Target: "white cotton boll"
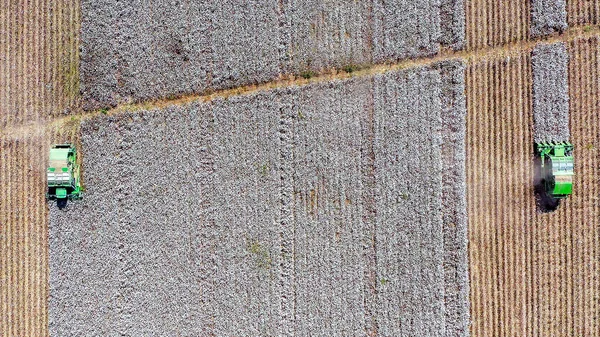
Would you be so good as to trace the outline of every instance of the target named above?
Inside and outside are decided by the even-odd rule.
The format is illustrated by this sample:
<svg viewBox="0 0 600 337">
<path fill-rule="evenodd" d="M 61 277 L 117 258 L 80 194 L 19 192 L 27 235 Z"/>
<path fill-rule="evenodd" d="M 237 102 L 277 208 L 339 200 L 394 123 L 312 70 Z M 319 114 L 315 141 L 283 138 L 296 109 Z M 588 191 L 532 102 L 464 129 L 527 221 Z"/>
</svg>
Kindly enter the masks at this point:
<svg viewBox="0 0 600 337">
<path fill-rule="evenodd" d="M 168 99 L 189 94 L 199 94 L 216 90 L 272 81 L 283 75 L 299 75 L 310 76 L 332 68 L 352 71 L 374 63 L 393 62 L 409 58 L 430 56 L 440 51 L 440 44 L 458 50 L 464 46 L 464 8 L 462 0 L 350 1 L 276 1 L 173 1 L 157 0 L 144 1 L 82 0 L 80 83 L 84 109 L 91 110 L 127 103 L 156 99 Z"/>
<path fill-rule="evenodd" d="M 568 54 L 564 43 L 561 42 L 552 44 L 538 44 L 534 49 L 532 53 L 533 110 L 534 118 L 534 142 L 561 141 L 568 141 L 570 136 L 569 125 L 569 105 L 568 82 Z"/>
<path fill-rule="evenodd" d="M 568 28 L 567 21 L 566 0 L 531 0 L 531 23 L 530 32 L 533 38 L 547 35 L 557 32 L 562 32 Z"/>
<path fill-rule="evenodd" d="M 83 200 L 69 204 L 65 211 L 50 208 L 50 330 L 53 335 L 108 335 L 117 332 L 127 335 L 363 335 L 365 330 L 400 336 L 420 335 L 441 336 L 448 330 L 464 336 L 468 315 L 468 300 L 464 187 L 464 65 L 457 60 L 431 66 L 263 92 L 153 110 L 94 117 L 82 123 L 81 133 L 84 176 L 87 190 Z M 446 221 L 456 221 L 456 226 L 446 228 Z"/>
</svg>

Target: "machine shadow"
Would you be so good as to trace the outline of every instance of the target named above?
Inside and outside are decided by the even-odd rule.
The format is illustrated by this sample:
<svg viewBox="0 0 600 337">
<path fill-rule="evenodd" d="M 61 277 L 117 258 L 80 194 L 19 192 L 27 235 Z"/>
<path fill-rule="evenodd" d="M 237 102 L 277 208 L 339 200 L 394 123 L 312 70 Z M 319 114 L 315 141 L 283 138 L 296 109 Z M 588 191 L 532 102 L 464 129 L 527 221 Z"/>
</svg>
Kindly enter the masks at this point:
<svg viewBox="0 0 600 337">
<path fill-rule="evenodd" d="M 561 200 L 548 195 L 545 188 L 545 183 L 544 179 L 542 175 L 541 160 L 541 156 L 537 153 L 535 143 L 533 147 L 534 159 L 534 167 L 533 182 L 536 204 L 538 212 L 545 213 L 549 213 L 555 211 L 558 207 Z"/>
</svg>

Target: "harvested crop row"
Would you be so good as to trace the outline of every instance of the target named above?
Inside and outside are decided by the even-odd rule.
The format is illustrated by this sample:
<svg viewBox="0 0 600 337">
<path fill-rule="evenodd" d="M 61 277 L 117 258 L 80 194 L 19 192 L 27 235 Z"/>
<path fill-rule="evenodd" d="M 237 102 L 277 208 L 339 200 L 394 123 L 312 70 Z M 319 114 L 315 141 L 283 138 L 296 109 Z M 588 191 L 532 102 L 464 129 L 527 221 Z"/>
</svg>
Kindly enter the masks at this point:
<svg viewBox="0 0 600 337">
<path fill-rule="evenodd" d="M 516 0 L 493 1 L 485 0 L 473 0 L 465 2 L 466 40 L 466 50 L 474 50 L 503 45 L 519 41 L 524 41 L 529 39 L 530 16 L 530 1 Z"/>
<path fill-rule="evenodd" d="M 571 296 L 570 300 L 564 301 L 558 296 L 557 302 L 565 305 L 571 312 L 562 313 L 562 326 L 570 327 L 573 336 L 600 335 L 600 322 L 596 319 L 600 314 L 600 308 L 595 300 L 600 294 L 600 243 L 600 195 L 599 191 L 600 183 L 600 156 L 598 152 L 600 147 L 600 119 L 597 108 L 600 102 L 599 63 L 600 59 L 599 50 L 600 45 L 598 37 L 587 39 L 578 39 L 569 44 L 569 79 L 571 139 L 575 147 L 575 170 L 576 174 L 573 194 L 570 201 L 572 209 L 566 215 L 565 223 L 570 230 L 566 231 L 561 247 L 566 250 L 563 273 L 567 276 L 561 278 L 567 282 L 550 290 L 561 289 L 567 299 Z"/>
<path fill-rule="evenodd" d="M 531 260 L 535 258 L 528 249 L 531 239 L 530 228 L 532 219 L 535 215 L 535 203 L 532 184 L 532 137 L 530 129 L 532 122 L 531 107 L 530 58 L 528 53 L 495 59 L 485 59 L 468 65 L 466 77 L 467 101 L 467 169 L 469 248 L 472 336 L 512 336 L 520 334 L 531 335 L 531 284 L 529 277 Z"/>
<path fill-rule="evenodd" d="M 444 249 L 467 249 L 463 246 L 444 246 L 443 215 L 457 210 L 441 206 L 442 178 L 442 102 L 460 101 L 460 97 L 442 98 L 446 91 L 459 92 L 461 80 L 442 86 L 440 69 L 424 67 L 377 76 L 273 91 L 153 111 L 131 112 L 112 117 L 98 117 L 84 123 L 82 137 L 87 193 L 82 201 L 70 204 L 66 211 L 50 210 L 50 332 L 57 335 L 90 334 L 120 331 L 126 334 L 169 334 L 176 331 L 208 335 L 333 334 L 392 333 L 402 336 L 423 329 L 437 336 L 446 331 L 464 331 L 467 314 L 465 306 L 459 320 L 445 321 L 444 288 L 455 281 L 445 279 L 444 266 L 446 256 L 464 256 L 464 252 L 448 253 Z M 406 123 L 405 134 L 396 132 L 398 123 Z M 401 318 L 387 315 L 388 311 L 402 312 Z M 419 105 L 413 104 L 415 95 L 423 97 Z M 466 266 L 452 266 L 454 270 L 466 272 Z M 406 157 L 419 157 L 414 161 L 402 160 Z M 459 258 L 454 263 L 467 263 Z"/>
<path fill-rule="evenodd" d="M 40 0 L 32 1 L 19 1 L 5 1 L 1 6 L 0 19 L 0 68 L 5 73 L 0 73 L 0 129 L 12 125 L 44 120 L 48 117 L 66 113 L 78 105 L 79 89 L 78 57 L 79 9 L 78 0 L 65 0 L 50 2 Z"/>
<path fill-rule="evenodd" d="M 467 172 L 472 332 L 472 336 L 512 336 L 521 334 L 529 336 L 568 336 L 597 335 L 600 331 L 594 319 L 599 311 L 593 300 L 600 290 L 598 281 L 600 269 L 597 263 L 600 247 L 598 242 L 600 201 L 598 197 L 598 169 L 600 159 L 595 149 L 599 143 L 597 114 L 594 110 L 598 103 L 598 40 L 575 40 L 569 47 L 569 92 L 571 103 L 569 115 L 571 127 L 570 138 L 575 145 L 575 164 L 576 178 L 573 195 L 563 202 L 556 212 L 537 214 L 533 189 L 533 122 L 532 73 L 529 51 L 507 58 L 477 61 L 467 67 Z"/>
<path fill-rule="evenodd" d="M 86 110 L 125 102 L 170 97 L 274 80 L 283 75 L 301 74 L 307 78 L 324 69 L 335 67 L 351 71 L 364 65 L 434 54 L 439 51 L 441 44 L 457 49 L 462 47 L 464 38 L 463 8 L 461 0 L 446 0 L 441 7 L 439 1 L 433 0 L 398 3 L 377 0 L 372 2 L 336 2 L 310 1 L 306 2 L 256 1 L 245 2 L 237 0 L 203 3 L 173 3 L 163 0 L 154 0 L 149 4 L 134 2 L 123 3 L 115 0 L 83 0 L 82 5 L 82 89 Z"/>
<path fill-rule="evenodd" d="M 572 104 L 570 108 L 571 140 L 575 147 L 574 153 L 575 177 L 572 195 L 560 205 L 559 210 L 551 214 L 537 214 L 531 227 L 532 236 L 536 239 L 532 242 L 532 276 L 532 336 L 594 336 L 600 334 L 600 326 L 597 321 L 600 311 L 595 300 L 600 292 L 600 285 L 598 281 L 600 274 L 600 267 L 597 262 L 600 255 L 600 245 L 598 238 L 600 231 L 600 200 L 598 196 L 600 157 L 597 152 L 600 136 L 598 128 L 599 120 L 597 112 L 599 90 L 598 75 L 598 38 L 574 40 L 569 46 L 569 93 Z"/>
<path fill-rule="evenodd" d="M 44 233 L 37 230 L 35 225 L 40 221 L 44 221 L 44 212 L 35 212 L 36 208 L 43 208 L 43 198 L 40 193 L 42 175 L 30 168 L 36 159 L 36 154 L 27 140 L 11 140 L 5 138 L 1 140 L 3 181 L 18 181 L 20 185 L 3 183 L 0 191 L 2 196 L 0 214 L 0 249 L 2 253 L 1 257 L 0 278 L 0 313 L 0 334 L 5 335 L 27 335 L 32 332 L 43 329 L 43 321 L 36 319 L 33 313 L 43 312 L 45 305 L 43 287 L 45 269 L 37 254 L 43 253 Z M 35 193 L 31 198 L 28 193 Z M 27 212 L 24 206 L 28 206 Z"/>
<path fill-rule="evenodd" d="M 48 283 L 48 222 L 45 198 L 45 171 L 49 145 L 55 142 L 76 142 L 77 126 L 73 123 L 68 123 L 58 131 L 51 128 L 33 129 L 25 136 L 0 135 L 0 152 L 2 156 L 0 164 L 3 174 L 0 178 L 4 182 L 0 187 L 0 270 L 0 336 L 27 336 L 48 335 L 48 317 L 47 313 Z"/>
<path fill-rule="evenodd" d="M 2 155 L 0 162 L 3 174 L 2 181 L 0 207 L 0 283 L 0 335 L 15 336 L 46 334 L 47 286 L 47 227 L 46 210 L 44 200 L 44 157 L 45 139 L 43 135 L 23 139 L 13 139 L 6 137 L 0 137 L 0 151 Z"/>
<path fill-rule="evenodd" d="M 567 21 L 570 26 L 588 24 L 597 24 L 600 20 L 600 0 L 571 0 L 567 2 Z"/>
<path fill-rule="evenodd" d="M 532 37 L 539 37 L 551 34 L 556 32 L 560 33 L 567 29 L 567 23 L 566 0 L 531 0 L 531 22 L 530 33 Z"/>
<path fill-rule="evenodd" d="M 534 142 L 561 141 L 569 141 L 569 103 L 568 80 L 568 56 L 565 44 L 561 42 L 552 44 L 539 44 L 533 49 L 532 56 L 532 79 L 534 127 Z"/>
</svg>

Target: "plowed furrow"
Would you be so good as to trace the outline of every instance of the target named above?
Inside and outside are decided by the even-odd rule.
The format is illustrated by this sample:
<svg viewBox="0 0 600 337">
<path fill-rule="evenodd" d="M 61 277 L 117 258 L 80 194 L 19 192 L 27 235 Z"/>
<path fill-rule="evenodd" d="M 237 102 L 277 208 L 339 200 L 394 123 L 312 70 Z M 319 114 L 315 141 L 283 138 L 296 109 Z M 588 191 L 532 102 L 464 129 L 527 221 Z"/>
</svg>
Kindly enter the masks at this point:
<svg viewBox="0 0 600 337">
<path fill-rule="evenodd" d="M 8 29 L 8 11 L 4 10 L 0 12 L 0 127 L 5 127 L 4 122 L 6 118 L 8 106 L 6 90 L 8 84 L 6 79 L 9 75 L 8 70 L 7 58 L 8 50 L 8 36 L 9 38 Z M 1 4 L 3 8 L 7 8 L 7 0 L 2 0 Z"/>
<path fill-rule="evenodd" d="M 19 208 L 19 202 L 23 200 L 22 195 L 22 189 L 16 188 L 11 204 L 10 212 L 14 214 L 13 219 L 14 226 L 11 226 L 11 230 L 9 234 L 12 239 L 12 249 L 10 257 L 12 268 L 11 274 L 13 282 L 16 286 L 16 303 L 15 310 L 13 314 L 16 324 L 14 332 L 13 330 L 14 335 L 24 335 L 24 311 L 25 307 L 23 303 L 23 277 L 24 269 L 22 257 L 22 252 L 23 246 L 22 242 L 23 238 L 22 227 L 22 213 Z M 17 141 L 15 145 L 16 163 L 14 169 L 17 174 L 15 179 L 23 184 L 25 183 L 23 179 L 23 141 Z"/>
<path fill-rule="evenodd" d="M 33 180 L 35 179 L 31 171 L 31 160 L 32 150 L 29 141 L 24 141 L 21 155 L 24 157 L 22 171 L 22 179 L 18 180 L 23 183 L 23 189 L 20 190 L 21 195 L 19 199 L 24 201 L 29 205 L 29 210 L 20 209 L 21 217 L 21 221 L 19 225 L 19 235 L 21 238 L 21 271 L 22 284 L 21 299 L 23 311 L 23 334 L 32 332 L 31 327 L 35 309 L 33 305 L 28 305 L 28 302 L 33 302 L 33 294 L 36 290 L 31 283 L 31 276 L 36 272 L 32 266 L 32 258 L 38 258 L 32 255 L 36 248 L 31 245 L 32 225 L 30 215 L 34 205 L 31 200 L 37 198 L 32 193 Z"/>
<path fill-rule="evenodd" d="M 7 184 L 0 184 L 0 213 L 0 248 L 2 252 L 0 255 L 0 284 L 5 285 L 9 284 L 10 280 L 10 275 L 8 274 L 9 268 L 8 264 L 9 262 L 7 254 L 9 244 L 7 235 L 10 223 L 9 212 L 9 206 L 8 204 L 10 197 L 8 189 L 6 188 Z M 3 138 L 0 138 L 0 145 L 4 155 L 4 160 L 0 160 L 0 175 L 4 181 L 11 181 L 11 176 L 12 170 L 8 169 L 13 165 L 10 161 L 11 158 L 8 154 L 10 150 L 9 145 Z M 7 334 L 8 316 L 9 311 L 8 300 L 8 286 L 0 286 L 0 308 L 4 314 L 0 316 L 0 330 L 3 334 Z"/>
</svg>

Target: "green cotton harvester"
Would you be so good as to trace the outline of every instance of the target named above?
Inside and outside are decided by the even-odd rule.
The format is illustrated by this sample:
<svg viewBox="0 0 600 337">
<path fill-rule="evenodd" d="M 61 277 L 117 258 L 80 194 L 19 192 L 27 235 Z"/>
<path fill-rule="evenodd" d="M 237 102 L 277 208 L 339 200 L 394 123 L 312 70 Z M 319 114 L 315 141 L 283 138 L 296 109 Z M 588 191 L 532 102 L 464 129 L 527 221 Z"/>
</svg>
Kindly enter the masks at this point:
<svg viewBox="0 0 600 337">
<path fill-rule="evenodd" d="M 573 145 L 568 142 L 545 142 L 536 144 L 537 151 L 540 156 L 541 168 L 540 172 L 542 181 L 547 196 L 556 199 L 561 199 L 565 198 L 571 194 L 572 190 L 574 171 L 574 165 L 572 153 L 573 149 Z"/>
<path fill-rule="evenodd" d="M 52 146 L 49 153 L 49 163 L 47 171 L 47 189 L 46 198 L 49 200 L 57 200 L 57 206 L 61 209 L 65 207 L 68 200 L 76 200 L 81 198 L 82 191 L 80 183 L 80 171 L 77 162 L 77 156 L 75 147 L 71 144 L 57 144 Z"/>
</svg>

